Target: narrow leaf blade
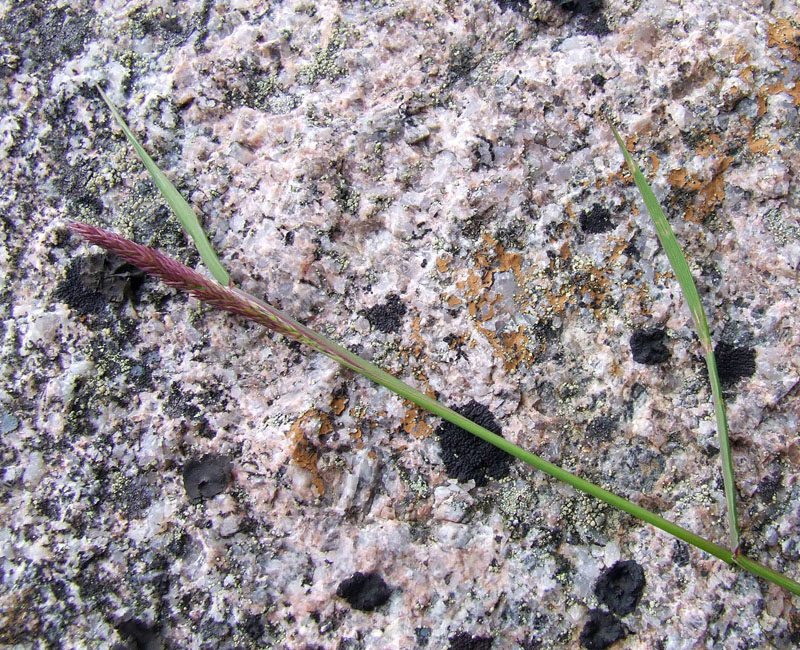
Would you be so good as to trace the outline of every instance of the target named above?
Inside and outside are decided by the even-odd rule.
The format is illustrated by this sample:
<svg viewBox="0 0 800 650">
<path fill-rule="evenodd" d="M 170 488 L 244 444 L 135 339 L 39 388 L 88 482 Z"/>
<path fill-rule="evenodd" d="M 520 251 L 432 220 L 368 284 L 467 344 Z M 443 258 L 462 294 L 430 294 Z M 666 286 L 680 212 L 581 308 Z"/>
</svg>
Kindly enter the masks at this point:
<svg viewBox="0 0 800 650">
<path fill-rule="evenodd" d="M 704 309 L 692 275 L 685 257 L 670 225 L 656 197 L 614 126 L 609 122 L 611 128 L 656 229 L 657 235 L 668 258 L 689 308 L 703 349 L 712 390 L 720 449 L 720 456 L 723 474 L 730 543 L 735 550 L 739 546 L 740 536 L 738 521 L 736 492 L 727 418 L 710 333 Z"/>
<path fill-rule="evenodd" d="M 202 259 L 215 279 L 226 287 L 230 284 L 230 276 L 218 258 L 206 236 L 204 231 L 195 213 L 191 207 L 147 153 L 127 125 L 118 110 L 98 85 L 97 89 L 132 146 L 148 171 L 159 190 L 195 244 Z"/>
</svg>

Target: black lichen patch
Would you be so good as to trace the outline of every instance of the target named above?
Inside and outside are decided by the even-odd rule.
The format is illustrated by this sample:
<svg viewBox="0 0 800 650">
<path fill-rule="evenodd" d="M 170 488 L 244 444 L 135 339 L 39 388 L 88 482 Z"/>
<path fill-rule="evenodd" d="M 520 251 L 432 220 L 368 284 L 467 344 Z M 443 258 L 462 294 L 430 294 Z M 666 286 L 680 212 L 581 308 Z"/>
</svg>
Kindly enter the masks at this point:
<svg viewBox="0 0 800 650">
<path fill-rule="evenodd" d="M 159 650 L 163 647 L 158 628 L 154 626 L 151 626 L 138 619 L 134 618 L 123 622 L 117 626 L 117 630 L 121 637 L 128 642 L 127 648 L 138 650 Z"/>
<path fill-rule="evenodd" d="M 495 0 L 496 4 L 503 10 L 511 9 L 511 10 L 522 13 L 527 13 L 531 8 L 530 0 Z"/>
<path fill-rule="evenodd" d="M 580 217 L 580 225 L 583 231 L 587 233 L 595 234 L 607 232 L 613 228 L 610 211 L 605 207 L 596 203 L 587 211 L 583 211 Z"/>
<path fill-rule="evenodd" d="M 148 6 L 135 9 L 130 15 L 132 33 L 138 39 L 149 37 L 170 45 L 177 45 L 184 42 L 192 27 L 189 23 L 183 25 L 182 20 L 186 15 L 179 12 L 174 14 L 166 13 L 161 7 L 153 9 Z"/>
<path fill-rule="evenodd" d="M 211 498 L 223 492 L 232 478 L 232 470 L 230 460 L 226 457 L 213 454 L 207 454 L 198 459 L 189 461 L 184 465 L 183 472 L 184 487 L 191 500 Z"/>
<path fill-rule="evenodd" d="M 133 296 L 142 283 L 144 274 L 127 263 L 112 255 L 103 254 L 74 258 L 69 264 L 64 278 L 56 288 L 55 297 L 64 302 L 72 309 L 81 315 L 100 314 L 109 303 L 121 302 Z"/>
<path fill-rule="evenodd" d="M 654 365 L 662 363 L 666 361 L 670 358 L 670 350 L 665 346 L 666 331 L 660 328 L 654 328 L 650 329 L 640 329 L 635 331 L 631 337 L 630 341 L 631 351 L 635 362 L 650 365 Z"/>
<path fill-rule="evenodd" d="M 589 438 L 599 440 L 610 440 L 612 434 L 616 428 L 618 422 L 614 418 L 606 416 L 600 416 L 593 419 L 587 426 L 586 433 Z"/>
<path fill-rule="evenodd" d="M 598 609 L 594 609 L 589 611 L 589 618 L 580 634 L 580 642 L 582 646 L 588 650 L 603 650 L 607 648 L 617 641 L 625 637 L 626 633 L 621 621 L 611 614 Z"/>
<path fill-rule="evenodd" d="M 15 4 L 13 11 L 8 11 L 0 21 L 0 35 L 13 54 L 17 55 L 24 61 L 55 66 L 65 60 L 76 56 L 82 52 L 86 41 L 91 32 L 90 26 L 91 20 L 89 12 L 77 13 L 72 8 L 55 8 L 47 3 L 31 2 L 20 2 Z"/>
<path fill-rule="evenodd" d="M 607 79 L 601 74 L 598 73 L 591 76 L 591 82 L 596 86 L 603 89 Z"/>
<path fill-rule="evenodd" d="M 508 474 L 511 457 L 486 441 L 480 439 L 449 422 L 443 422 L 436 431 L 441 447 L 441 454 L 448 476 L 463 483 L 474 479 L 476 487 L 486 485 L 487 477 L 502 478 Z M 473 400 L 466 405 L 455 409 L 458 413 L 498 435 L 502 435 L 500 426 L 487 407 Z"/>
<path fill-rule="evenodd" d="M 645 585 L 645 580 L 643 568 L 633 560 L 617 562 L 600 575 L 595 585 L 594 591 L 599 600 L 608 607 L 611 611 L 620 616 L 626 615 L 633 611 L 639 600 Z"/>
<path fill-rule="evenodd" d="M 415 630 L 415 640 L 418 647 L 422 648 L 428 645 L 431 633 L 431 629 L 428 627 L 416 627 Z"/>
<path fill-rule="evenodd" d="M 782 480 L 782 476 L 781 474 L 765 476 L 759 483 L 757 490 L 758 495 L 765 503 L 770 502 L 781 487 Z"/>
<path fill-rule="evenodd" d="M 563 9 L 567 11 L 583 15 L 590 15 L 602 8 L 602 0 L 556 0 L 557 4 Z"/>
<path fill-rule="evenodd" d="M 387 333 L 392 333 L 397 331 L 400 327 L 402 322 L 402 317 L 406 314 L 407 309 L 398 296 L 392 293 L 387 295 L 385 304 L 376 305 L 366 311 L 365 316 L 372 326 L 381 331 Z"/>
<path fill-rule="evenodd" d="M 678 566 L 684 566 L 688 565 L 690 561 L 689 549 L 688 544 L 676 539 L 673 544 L 672 555 L 673 562 Z"/>
<path fill-rule="evenodd" d="M 374 572 L 363 573 L 357 572 L 350 577 L 344 580 L 339 585 L 336 592 L 337 596 L 346 600 L 351 607 L 363 611 L 372 611 L 385 604 L 391 596 L 391 590 L 380 575 Z"/>
<path fill-rule="evenodd" d="M 456 45 L 452 49 L 448 58 L 445 87 L 451 86 L 461 79 L 467 78 L 477 65 L 474 53 L 468 46 L 462 45 Z"/>
<path fill-rule="evenodd" d="M 449 643 L 448 650 L 490 650 L 493 643 L 493 637 L 472 636 L 465 632 L 459 632 L 449 638 Z"/>
<path fill-rule="evenodd" d="M 749 347 L 736 347 L 724 342 L 719 342 L 714 350 L 720 382 L 723 388 L 732 388 L 739 380 L 750 377 L 756 372 L 756 351 Z"/>
<path fill-rule="evenodd" d="M 243 632 L 251 639 L 255 641 L 259 639 L 263 636 L 265 629 L 260 615 L 248 615 L 240 626 Z"/>
</svg>

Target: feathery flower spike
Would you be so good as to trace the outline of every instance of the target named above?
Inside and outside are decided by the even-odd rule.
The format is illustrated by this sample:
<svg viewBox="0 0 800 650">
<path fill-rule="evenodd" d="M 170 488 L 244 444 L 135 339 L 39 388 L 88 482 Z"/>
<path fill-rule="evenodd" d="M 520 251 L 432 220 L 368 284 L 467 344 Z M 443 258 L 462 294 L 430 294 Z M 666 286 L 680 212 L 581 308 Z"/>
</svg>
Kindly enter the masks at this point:
<svg viewBox="0 0 800 650">
<path fill-rule="evenodd" d="M 245 317 L 289 338 L 299 339 L 297 331 L 269 310 L 268 306 L 235 289 L 224 286 L 150 247 L 138 244 L 108 231 L 86 224 L 75 222 L 69 224 L 70 228 L 86 240 L 114 253 L 149 274 L 157 277 L 170 286 L 186 291 L 196 298 L 213 306 Z"/>
</svg>

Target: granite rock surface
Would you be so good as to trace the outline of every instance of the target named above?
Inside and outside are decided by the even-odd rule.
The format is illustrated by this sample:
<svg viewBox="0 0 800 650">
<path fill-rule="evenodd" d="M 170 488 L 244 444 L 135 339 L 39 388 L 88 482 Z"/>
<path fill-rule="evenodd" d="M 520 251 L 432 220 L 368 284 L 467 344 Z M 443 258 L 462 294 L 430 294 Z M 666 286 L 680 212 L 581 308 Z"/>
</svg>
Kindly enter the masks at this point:
<svg viewBox="0 0 800 650">
<path fill-rule="evenodd" d="M 121 135 L 94 87 L 101 84 L 148 150 L 194 207 L 234 281 L 451 406 L 478 404 L 510 440 L 722 544 L 727 539 L 718 448 L 709 387 L 689 313 L 603 116 L 614 119 L 655 190 L 690 261 L 727 373 L 725 381 L 743 533 L 751 557 L 800 579 L 800 328 L 800 159 L 800 7 L 790 0 L 586 0 L 357 1 L 109 0 L 61 2 L 1 0 L 0 7 L 0 335 L 3 349 L 0 420 L 0 646 L 12 648 L 312 649 L 605 647 L 646 649 L 793 647 L 800 641 L 800 600 L 516 463 L 481 484 L 448 476 L 434 419 L 312 351 L 172 291 L 68 233 L 70 219 L 102 225 L 200 268 L 201 263 Z M 597 581 L 619 562 L 644 570 L 632 609 L 617 617 L 597 598 Z M 657 363 L 640 363 L 630 345 L 635 332 L 659 332 Z"/>
</svg>

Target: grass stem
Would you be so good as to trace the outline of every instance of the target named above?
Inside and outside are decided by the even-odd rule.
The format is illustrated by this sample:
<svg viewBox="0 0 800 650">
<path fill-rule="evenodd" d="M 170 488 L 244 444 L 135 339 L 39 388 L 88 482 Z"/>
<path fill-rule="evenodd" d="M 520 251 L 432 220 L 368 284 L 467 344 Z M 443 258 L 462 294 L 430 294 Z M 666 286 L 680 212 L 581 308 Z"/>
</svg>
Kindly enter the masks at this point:
<svg viewBox="0 0 800 650">
<path fill-rule="evenodd" d="M 96 227 L 74 222 L 70 227 L 85 239 L 115 253 L 150 274 L 158 277 L 171 286 L 188 291 L 194 296 L 217 307 L 248 318 L 292 339 L 301 341 L 346 367 L 381 385 L 418 406 L 456 425 L 548 475 L 631 515 L 730 564 L 735 564 L 752 573 L 775 583 L 795 594 L 800 595 L 800 584 L 731 550 L 714 543 L 640 506 L 578 476 L 530 452 L 495 434 L 400 380 L 330 339 L 307 327 L 271 305 L 236 288 L 222 286 L 157 251 Z"/>
</svg>

